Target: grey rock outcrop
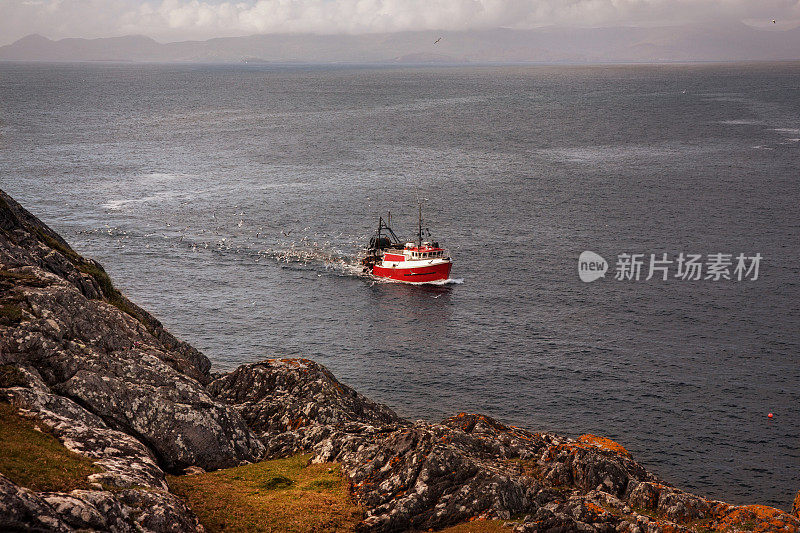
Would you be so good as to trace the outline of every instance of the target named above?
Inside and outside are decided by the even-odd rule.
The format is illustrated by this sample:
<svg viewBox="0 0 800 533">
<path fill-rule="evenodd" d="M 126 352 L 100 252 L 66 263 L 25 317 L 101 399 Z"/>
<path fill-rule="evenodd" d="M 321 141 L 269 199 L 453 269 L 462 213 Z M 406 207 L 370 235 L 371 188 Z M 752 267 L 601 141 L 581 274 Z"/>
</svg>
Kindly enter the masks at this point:
<svg viewBox="0 0 800 533">
<path fill-rule="evenodd" d="M 0 474 L 0 531 L 42 531 L 64 533 L 78 531 L 117 532 L 121 533 L 162 532 L 203 532 L 204 528 L 183 501 L 166 491 L 154 490 L 128 489 L 114 492 L 99 490 L 75 490 L 70 493 L 37 493 L 16 485 Z"/>
<path fill-rule="evenodd" d="M 80 257 L 62 239 L 0 191 L 0 267 L 4 272 L 0 295 L 19 315 L 14 324 L 0 325 L 0 363 L 28 366 L 36 370 L 44 383 L 54 393 L 70 399 L 105 421 L 109 427 L 134 436 L 150 448 L 164 468 L 177 471 L 193 464 L 206 469 L 221 468 L 259 459 L 264 448 L 238 414 L 210 397 L 201 384 L 209 380 L 209 362 L 202 354 L 166 333 L 154 319 L 135 306 L 113 287 L 101 267 Z"/>
<path fill-rule="evenodd" d="M 323 440 L 322 436 L 338 431 L 368 431 L 407 423 L 386 406 L 373 402 L 337 380 L 325 367 L 307 359 L 274 359 L 241 366 L 233 372 L 214 381 L 207 388 L 217 399 L 229 404 L 237 410 L 266 446 L 269 457 L 283 457 L 307 450 Z"/>
<path fill-rule="evenodd" d="M 265 448 L 236 411 L 209 396 L 203 385 L 210 381 L 210 363 L 204 355 L 166 332 L 158 321 L 116 290 L 100 265 L 79 255 L 59 236 L 0 190 L 0 365 L 14 370 L 14 380 L 0 383 L 0 401 L 10 402 L 23 414 L 42 420 L 68 449 L 93 459 L 103 471 L 88 478 L 99 490 L 68 493 L 34 493 L 3 478 L 0 529 L 119 531 L 194 531 L 203 530 L 193 512 L 167 490 L 164 471 L 179 471 L 190 466 L 213 469 L 259 460 Z"/>
<path fill-rule="evenodd" d="M 15 485 L 0 473 L 0 515 L 0 530 L 7 531 L 39 531 L 68 532 L 73 530 L 61 519 L 58 512 L 49 505 L 38 495 L 32 491 Z"/>
<path fill-rule="evenodd" d="M 697 527 L 730 532 L 754 523 L 780 524 L 784 531 L 800 531 L 800 521 L 779 510 L 754 506 L 733 506 L 679 491 L 647 471 L 617 442 L 587 434 L 575 440 L 551 434 L 535 434 L 480 415 L 462 413 L 439 424 L 405 421 L 385 407 L 364 398 L 337 381 L 324 367 L 306 359 L 275 359 L 244 366 L 210 384 L 209 391 L 238 410 L 265 443 L 271 457 L 312 451 L 314 462 L 339 461 L 352 484 L 353 493 L 368 513 L 359 527 L 365 531 L 396 531 L 437 529 L 466 521 L 487 518 L 512 519 L 519 532 L 668 532 L 691 531 Z"/>
</svg>

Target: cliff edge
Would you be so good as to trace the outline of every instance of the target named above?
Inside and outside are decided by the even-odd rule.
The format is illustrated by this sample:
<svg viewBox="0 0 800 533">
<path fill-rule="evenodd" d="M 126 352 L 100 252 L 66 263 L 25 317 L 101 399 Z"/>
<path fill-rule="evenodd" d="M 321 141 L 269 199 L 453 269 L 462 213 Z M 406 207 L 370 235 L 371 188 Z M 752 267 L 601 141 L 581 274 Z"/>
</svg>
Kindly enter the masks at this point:
<svg viewBox="0 0 800 533">
<path fill-rule="evenodd" d="M 68 243 L 0 190 L 0 408 L 0 416 L 21 416 L 40 432 L 39 424 L 78 458 L 89 458 L 93 466 L 84 486 L 59 491 L 27 486 L 0 474 L 0 530 L 59 531 L 204 531 L 190 506 L 170 492 L 164 475 L 231 467 L 309 452 L 314 463 L 338 462 L 365 514 L 356 529 L 367 531 L 436 530 L 467 521 L 486 518 L 504 519 L 516 531 L 657 532 L 720 531 L 800 531 L 796 501 L 794 514 L 759 505 L 736 506 L 683 492 L 646 471 L 621 445 L 599 436 L 583 435 L 579 439 L 529 432 L 480 415 L 462 413 L 437 424 L 406 420 L 341 383 L 325 368 L 307 359 L 272 359 L 245 365 L 224 376 L 211 376 L 209 359 L 189 345 L 176 339 L 153 317 L 115 288 L 100 264 L 78 255 Z"/>
</svg>

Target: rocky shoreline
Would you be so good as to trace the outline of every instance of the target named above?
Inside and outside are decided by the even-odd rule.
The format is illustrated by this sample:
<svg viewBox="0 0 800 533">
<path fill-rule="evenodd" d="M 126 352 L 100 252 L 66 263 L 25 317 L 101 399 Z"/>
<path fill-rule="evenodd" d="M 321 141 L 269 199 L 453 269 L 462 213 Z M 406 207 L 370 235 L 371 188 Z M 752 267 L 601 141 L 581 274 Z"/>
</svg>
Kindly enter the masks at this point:
<svg viewBox="0 0 800 533">
<path fill-rule="evenodd" d="M 409 421 L 342 384 L 325 368 L 307 359 L 272 359 L 246 365 L 222 376 L 211 375 L 209 359 L 189 345 L 174 338 L 157 320 L 117 291 L 100 265 L 75 253 L 62 238 L 0 190 L 0 402 L 10 403 L 22 414 L 45 424 L 66 448 L 93 460 L 102 470 L 89 476 L 90 487 L 65 493 L 36 491 L 20 486 L 0 473 L 0 531 L 203 531 L 196 514 L 168 489 L 164 475 L 211 470 L 310 452 L 313 462 L 339 461 L 351 485 L 353 497 L 366 511 L 358 529 L 365 531 L 433 530 L 481 518 L 501 518 L 518 531 L 572 532 L 800 531 L 800 493 L 791 513 L 760 505 L 735 506 L 678 490 L 646 470 L 618 443 L 589 434 L 573 439 L 551 434 L 533 433 L 475 414 L 459 414 L 438 424 Z"/>
</svg>

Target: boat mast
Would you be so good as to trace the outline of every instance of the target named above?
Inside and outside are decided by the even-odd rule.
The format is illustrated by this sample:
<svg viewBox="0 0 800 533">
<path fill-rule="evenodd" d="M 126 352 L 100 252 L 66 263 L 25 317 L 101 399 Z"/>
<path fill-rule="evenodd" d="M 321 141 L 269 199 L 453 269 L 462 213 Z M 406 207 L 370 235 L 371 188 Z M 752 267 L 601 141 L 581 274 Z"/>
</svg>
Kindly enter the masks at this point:
<svg viewBox="0 0 800 533">
<path fill-rule="evenodd" d="M 418 247 L 421 248 L 422 246 L 422 219 L 421 202 L 420 200 L 419 207 L 418 232 Z"/>
</svg>

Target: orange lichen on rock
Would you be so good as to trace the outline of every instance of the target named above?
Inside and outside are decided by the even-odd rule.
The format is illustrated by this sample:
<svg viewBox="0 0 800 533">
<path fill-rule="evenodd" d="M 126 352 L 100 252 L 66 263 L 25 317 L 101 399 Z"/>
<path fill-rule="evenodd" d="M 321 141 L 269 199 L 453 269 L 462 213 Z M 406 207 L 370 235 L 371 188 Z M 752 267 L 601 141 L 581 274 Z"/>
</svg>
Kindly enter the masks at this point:
<svg viewBox="0 0 800 533">
<path fill-rule="evenodd" d="M 622 446 L 616 442 L 607 438 L 590 434 L 585 434 L 578 437 L 578 442 L 585 444 L 591 445 L 620 454 L 630 459 L 632 458 L 631 454 Z"/>
<path fill-rule="evenodd" d="M 585 501 L 584 504 L 589 511 L 599 516 L 607 513 L 607 511 L 598 505 L 590 501 Z"/>
<path fill-rule="evenodd" d="M 554 461 L 566 455 L 567 454 L 574 455 L 576 446 L 584 447 L 584 445 L 573 443 L 564 443 L 548 447 L 545 451 L 542 457 L 542 461 L 547 462 Z"/>
<path fill-rule="evenodd" d="M 292 430 L 296 430 L 307 425 L 307 420 L 302 417 L 298 417 L 300 418 L 290 420 L 289 427 L 288 429 Z"/>
<path fill-rule="evenodd" d="M 764 533 L 776 531 L 781 531 L 789 533 L 800 533 L 800 520 L 783 511 L 772 507 L 761 505 L 748 505 L 736 507 L 718 521 L 721 530 L 728 528 L 735 530 L 743 529 L 757 533 Z"/>
<path fill-rule="evenodd" d="M 797 518 L 800 518 L 800 491 L 798 491 L 797 495 L 796 495 L 793 503 L 792 512 Z"/>
</svg>

